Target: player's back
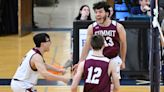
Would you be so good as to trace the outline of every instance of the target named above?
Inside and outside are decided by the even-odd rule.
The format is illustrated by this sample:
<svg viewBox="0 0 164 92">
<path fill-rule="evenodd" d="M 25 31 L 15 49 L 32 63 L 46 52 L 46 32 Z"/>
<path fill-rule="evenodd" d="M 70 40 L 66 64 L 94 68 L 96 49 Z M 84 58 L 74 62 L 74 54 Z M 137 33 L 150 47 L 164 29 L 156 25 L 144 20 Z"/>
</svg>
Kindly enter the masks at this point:
<svg viewBox="0 0 164 92">
<path fill-rule="evenodd" d="M 97 56 L 92 56 L 86 60 L 84 66 L 84 78 L 85 82 L 84 87 L 84 92 L 110 92 L 110 87 L 111 83 L 110 76 L 108 74 L 109 59 L 105 57 Z"/>
</svg>

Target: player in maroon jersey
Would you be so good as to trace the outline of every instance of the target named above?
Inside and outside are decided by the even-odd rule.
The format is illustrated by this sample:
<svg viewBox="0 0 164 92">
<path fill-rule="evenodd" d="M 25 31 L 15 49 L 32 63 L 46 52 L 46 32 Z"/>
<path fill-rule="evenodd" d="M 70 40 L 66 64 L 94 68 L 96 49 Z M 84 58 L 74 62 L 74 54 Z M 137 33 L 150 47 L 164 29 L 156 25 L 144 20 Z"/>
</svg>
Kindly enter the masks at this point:
<svg viewBox="0 0 164 92">
<path fill-rule="evenodd" d="M 108 57 L 108 58 L 112 59 L 112 61 L 118 64 L 117 70 L 121 70 L 120 69 L 121 66 L 121 69 L 125 69 L 125 60 L 127 47 L 126 40 L 126 33 L 124 28 L 123 25 L 113 20 L 112 20 L 108 17 L 110 14 L 109 6 L 106 2 L 102 1 L 99 2 L 94 4 L 93 8 L 95 13 L 96 18 L 96 22 L 92 23 L 94 24 L 89 25 L 88 30 L 86 41 L 86 42 L 83 48 L 81 55 L 80 61 L 81 61 L 85 60 L 87 56 L 90 49 L 90 40 L 92 36 L 92 35 L 96 35 L 98 34 L 103 36 L 105 40 L 107 45 L 104 49 L 103 52 L 104 56 Z M 119 56 L 120 53 L 120 58 Z"/>
<path fill-rule="evenodd" d="M 109 61 L 111 60 L 103 55 L 103 50 L 105 46 L 104 39 L 101 35 L 93 35 L 91 39 L 91 46 L 93 50 L 93 52 L 92 56 L 88 58 L 82 62 L 79 63 L 77 71 L 78 71 L 73 78 L 73 82 L 71 86 L 71 88 L 72 92 L 77 92 L 77 87 L 80 81 L 83 74 L 84 74 L 84 82 L 85 80 L 84 88 L 83 92 L 111 92 L 110 87 L 111 89 L 111 78 L 110 78 L 112 75 L 112 81 L 114 85 L 113 92 L 119 92 L 119 88 L 120 86 L 119 81 L 119 77 L 115 68 L 113 68 L 117 66 L 117 64 Z"/>
<path fill-rule="evenodd" d="M 110 6 L 104 1 L 100 1 L 100 2 L 94 4 L 93 7 L 95 14 L 96 21 L 88 27 L 87 36 L 85 44 L 82 50 L 81 57 L 80 56 L 80 61 L 84 61 L 87 57 L 90 49 L 90 42 L 92 35 L 102 35 L 104 37 L 106 44 L 106 46 L 103 51 L 104 56 L 109 57 L 107 58 L 111 59 L 111 62 L 113 62 L 117 64 L 117 67 L 114 68 L 118 71 L 117 72 L 119 77 L 121 78 L 120 73 L 120 68 L 123 69 L 125 69 L 125 60 L 127 48 L 126 39 L 126 33 L 124 28 L 123 25 L 109 18 L 110 14 L 110 9 L 109 11 Z M 73 68 L 74 70 L 74 75 L 76 72 L 76 68 L 78 64 L 76 66 L 75 64 Z"/>
</svg>

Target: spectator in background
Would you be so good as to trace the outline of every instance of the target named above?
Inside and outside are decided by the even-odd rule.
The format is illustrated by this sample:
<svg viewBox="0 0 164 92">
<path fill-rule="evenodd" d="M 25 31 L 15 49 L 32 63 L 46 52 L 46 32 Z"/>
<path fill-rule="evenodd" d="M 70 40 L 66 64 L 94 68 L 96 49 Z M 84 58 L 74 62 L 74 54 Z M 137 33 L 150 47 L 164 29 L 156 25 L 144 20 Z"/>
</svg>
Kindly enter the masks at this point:
<svg viewBox="0 0 164 92">
<path fill-rule="evenodd" d="M 114 12 L 113 7 L 109 6 L 110 16 L 109 14 L 110 19 L 112 19 L 113 21 L 114 17 Z"/>
<path fill-rule="evenodd" d="M 76 16 L 75 20 L 93 20 L 91 18 L 90 9 L 88 5 L 82 5 L 79 11 L 79 13 L 77 17 Z"/>
<path fill-rule="evenodd" d="M 74 19 L 77 20 L 83 20 L 81 21 L 86 20 L 93 20 L 91 18 L 90 9 L 88 5 L 82 5 L 80 8 L 78 16 Z M 64 68 L 67 69 L 67 68 L 72 66 L 73 62 L 73 54 L 71 51 L 70 56 L 70 57 L 64 65 Z M 73 36 L 73 35 L 72 34 L 72 36 Z M 73 40 L 73 37 L 72 38 Z M 71 44 L 72 44 L 72 43 L 71 42 Z"/>
<path fill-rule="evenodd" d="M 139 0 L 139 4 L 140 6 L 133 7 L 131 10 L 131 14 L 134 15 L 149 15 L 150 17 L 150 9 L 149 4 L 150 4 L 149 0 Z"/>
</svg>

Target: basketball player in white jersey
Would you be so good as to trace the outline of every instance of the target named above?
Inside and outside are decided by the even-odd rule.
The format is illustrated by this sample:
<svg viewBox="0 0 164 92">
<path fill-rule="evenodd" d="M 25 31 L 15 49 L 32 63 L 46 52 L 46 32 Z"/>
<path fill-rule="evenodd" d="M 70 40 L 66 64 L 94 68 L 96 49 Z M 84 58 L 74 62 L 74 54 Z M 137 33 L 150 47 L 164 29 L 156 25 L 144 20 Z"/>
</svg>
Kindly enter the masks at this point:
<svg viewBox="0 0 164 92">
<path fill-rule="evenodd" d="M 44 60 L 43 55 L 45 52 L 49 51 L 49 48 L 51 43 L 49 35 L 45 33 L 39 33 L 33 37 L 34 42 L 36 46 L 36 47 L 32 49 L 25 55 L 23 60 L 19 67 L 17 68 L 16 72 L 11 81 L 11 87 L 13 91 L 14 92 L 36 92 L 38 91 L 34 90 L 34 86 L 36 85 L 38 78 L 39 73 L 44 78 L 47 80 L 57 80 L 62 81 L 66 83 L 68 82 L 68 79 L 67 79 L 62 76 L 54 75 L 47 71 L 50 70 L 61 72 L 65 72 L 64 71 L 63 69 L 58 69 L 53 67 L 53 66 L 46 64 Z"/>
</svg>

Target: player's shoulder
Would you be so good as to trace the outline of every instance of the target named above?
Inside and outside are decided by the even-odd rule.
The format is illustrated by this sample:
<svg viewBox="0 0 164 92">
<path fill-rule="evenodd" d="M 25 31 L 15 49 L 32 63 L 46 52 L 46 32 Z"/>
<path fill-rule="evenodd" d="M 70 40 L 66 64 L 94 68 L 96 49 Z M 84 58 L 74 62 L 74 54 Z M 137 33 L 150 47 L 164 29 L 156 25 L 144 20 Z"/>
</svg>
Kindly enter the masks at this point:
<svg viewBox="0 0 164 92">
<path fill-rule="evenodd" d="M 118 22 L 115 20 L 111 20 L 111 25 L 112 23 L 115 27 L 116 26 Z"/>
<path fill-rule="evenodd" d="M 112 23 L 117 25 L 118 26 L 123 26 L 119 21 L 113 20 L 112 19 Z"/>
<path fill-rule="evenodd" d="M 112 25 L 117 26 L 115 27 L 119 28 L 123 27 L 123 25 L 115 20 L 111 20 Z"/>
<path fill-rule="evenodd" d="M 124 29 L 124 27 L 121 23 L 117 22 L 116 24 L 118 25 L 116 26 L 118 30 L 120 30 Z"/>
<path fill-rule="evenodd" d="M 93 33 L 93 25 L 91 23 L 88 27 L 88 31 L 90 35 L 91 34 Z"/>
<path fill-rule="evenodd" d="M 94 27 L 98 25 L 98 23 L 96 21 L 91 24 L 93 27 Z"/>
<path fill-rule="evenodd" d="M 98 23 L 95 22 L 91 23 L 88 27 L 88 28 L 92 28 L 96 26 L 97 24 Z"/>
<path fill-rule="evenodd" d="M 122 24 L 115 20 L 112 20 L 112 24 L 115 25 L 120 26 L 124 26 Z"/>
<path fill-rule="evenodd" d="M 38 61 L 42 61 L 43 59 L 43 58 L 40 54 L 36 53 L 32 56 L 31 60 Z"/>
<path fill-rule="evenodd" d="M 105 56 L 101 57 L 89 56 L 89 58 L 88 56 L 86 60 L 99 60 L 100 61 L 109 63 L 110 61 L 110 59 L 106 57 Z"/>
<path fill-rule="evenodd" d="M 93 25 L 91 23 L 88 27 L 88 29 L 94 28 L 93 27 Z"/>
</svg>

